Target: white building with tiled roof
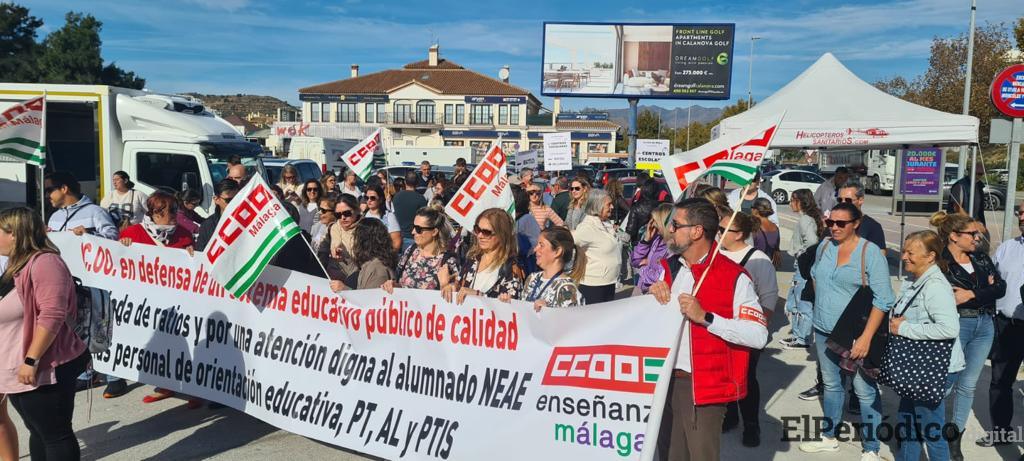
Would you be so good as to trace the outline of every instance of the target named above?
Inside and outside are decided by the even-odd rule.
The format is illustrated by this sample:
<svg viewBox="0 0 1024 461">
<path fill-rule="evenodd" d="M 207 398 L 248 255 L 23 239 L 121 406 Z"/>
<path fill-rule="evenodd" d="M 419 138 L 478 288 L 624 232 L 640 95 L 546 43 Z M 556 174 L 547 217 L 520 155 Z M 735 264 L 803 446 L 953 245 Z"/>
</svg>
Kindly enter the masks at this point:
<svg viewBox="0 0 1024 461">
<path fill-rule="evenodd" d="M 274 124 L 272 135 L 286 152 L 289 136 L 314 136 L 358 139 L 381 127 L 385 151 L 411 147 L 438 148 L 472 148 L 473 157 L 481 155 L 499 138 L 508 153 L 530 149 L 540 149 L 545 132 L 571 131 L 576 162 L 587 163 L 589 153 L 604 154 L 613 153 L 619 127 L 602 114 L 557 114 L 542 111 L 541 103 L 531 92 L 509 83 L 507 67 L 503 70 L 501 79 L 492 78 L 440 57 L 438 45 L 429 48 L 427 60 L 411 63 L 400 68 L 360 75 L 357 64 L 352 66 L 350 78 L 299 88 L 299 98 L 302 103 L 302 122 L 279 122 Z"/>
</svg>

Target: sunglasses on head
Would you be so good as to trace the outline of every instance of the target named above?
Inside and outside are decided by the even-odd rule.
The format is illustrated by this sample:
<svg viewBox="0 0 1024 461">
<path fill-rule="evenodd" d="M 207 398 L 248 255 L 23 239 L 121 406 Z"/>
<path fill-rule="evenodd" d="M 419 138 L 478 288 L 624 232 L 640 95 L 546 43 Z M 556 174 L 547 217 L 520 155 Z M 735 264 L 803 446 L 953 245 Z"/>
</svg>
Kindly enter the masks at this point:
<svg viewBox="0 0 1024 461">
<path fill-rule="evenodd" d="M 340 219 L 341 218 L 351 218 L 354 214 L 355 213 L 351 210 L 344 210 L 346 211 L 338 212 L 334 212 L 335 216 Z"/>
<path fill-rule="evenodd" d="M 487 238 L 491 237 L 494 235 L 494 231 L 489 229 L 484 229 L 478 226 L 474 226 L 473 230 L 476 235 Z"/>
<path fill-rule="evenodd" d="M 854 222 L 854 220 L 838 220 L 826 219 L 825 222 L 826 226 L 830 228 L 837 226 L 841 228 L 845 228 L 848 225 Z"/>
<path fill-rule="evenodd" d="M 414 233 L 419 234 L 424 233 L 422 232 L 433 230 L 437 228 L 433 226 L 427 226 L 413 225 L 412 229 Z"/>
</svg>

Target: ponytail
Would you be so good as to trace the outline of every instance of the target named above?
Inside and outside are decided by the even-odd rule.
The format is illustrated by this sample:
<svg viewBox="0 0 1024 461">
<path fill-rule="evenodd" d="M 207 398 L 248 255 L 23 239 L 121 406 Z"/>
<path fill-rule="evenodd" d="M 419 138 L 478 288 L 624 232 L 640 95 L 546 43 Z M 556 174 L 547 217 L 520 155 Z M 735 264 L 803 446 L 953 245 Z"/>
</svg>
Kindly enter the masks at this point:
<svg viewBox="0 0 1024 461">
<path fill-rule="evenodd" d="M 579 245 L 573 245 L 573 256 L 570 261 L 570 271 L 569 276 L 577 285 L 582 280 L 585 274 L 587 259 L 585 252 Z"/>
</svg>

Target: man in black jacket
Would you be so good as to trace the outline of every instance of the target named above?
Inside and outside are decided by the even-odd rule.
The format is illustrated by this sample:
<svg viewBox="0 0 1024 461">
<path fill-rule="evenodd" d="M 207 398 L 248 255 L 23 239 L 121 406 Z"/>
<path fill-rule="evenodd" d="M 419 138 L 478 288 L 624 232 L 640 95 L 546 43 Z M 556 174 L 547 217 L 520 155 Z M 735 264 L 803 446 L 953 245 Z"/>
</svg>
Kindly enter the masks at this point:
<svg viewBox="0 0 1024 461">
<path fill-rule="evenodd" d="M 205 247 L 212 238 L 221 215 L 228 204 L 239 191 L 241 187 L 239 183 L 231 179 L 224 179 L 214 186 L 215 195 L 213 200 L 216 207 L 216 212 L 212 214 L 201 223 L 194 247 L 196 251 L 204 251 Z"/>
</svg>

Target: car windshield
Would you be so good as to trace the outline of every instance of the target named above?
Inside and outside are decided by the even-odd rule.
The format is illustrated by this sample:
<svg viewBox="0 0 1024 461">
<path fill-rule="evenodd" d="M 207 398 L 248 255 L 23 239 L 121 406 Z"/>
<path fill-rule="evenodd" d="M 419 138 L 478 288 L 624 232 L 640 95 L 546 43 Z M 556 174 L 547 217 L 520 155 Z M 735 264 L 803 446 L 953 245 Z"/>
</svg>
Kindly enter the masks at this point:
<svg viewBox="0 0 1024 461">
<path fill-rule="evenodd" d="M 227 177 L 228 160 L 237 155 L 246 168 L 246 172 L 249 177 L 263 173 L 263 167 L 259 157 L 261 150 L 259 145 L 249 142 L 236 142 L 232 143 L 202 143 L 199 148 L 206 158 L 214 185 Z"/>
</svg>

